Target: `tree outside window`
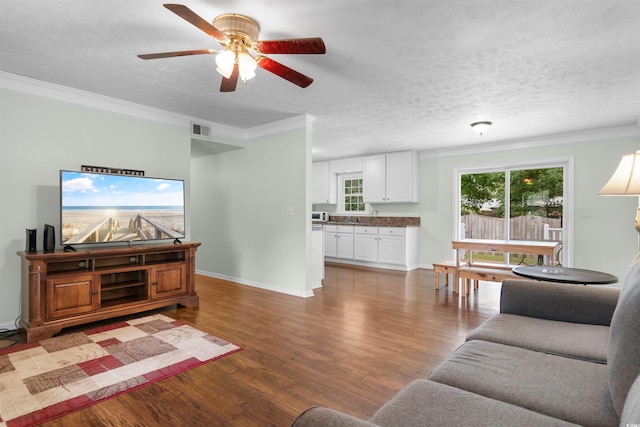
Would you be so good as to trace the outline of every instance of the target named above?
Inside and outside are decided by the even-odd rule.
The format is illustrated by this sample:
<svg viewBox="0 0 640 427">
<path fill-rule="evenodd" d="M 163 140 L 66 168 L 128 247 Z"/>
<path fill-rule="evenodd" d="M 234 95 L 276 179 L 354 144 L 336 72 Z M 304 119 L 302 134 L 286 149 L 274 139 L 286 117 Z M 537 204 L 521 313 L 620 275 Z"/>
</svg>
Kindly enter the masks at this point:
<svg viewBox="0 0 640 427">
<path fill-rule="evenodd" d="M 564 193 L 564 167 L 550 167 L 548 168 L 513 169 L 476 173 L 464 173 L 460 175 L 460 222 L 465 235 L 460 237 L 470 239 L 521 240 L 545 240 L 545 224 L 547 229 L 562 228 Z M 485 254 L 485 261 L 503 263 L 535 263 L 538 259 L 528 259 L 524 255 L 512 254 L 508 257 L 504 254 Z"/>
</svg>

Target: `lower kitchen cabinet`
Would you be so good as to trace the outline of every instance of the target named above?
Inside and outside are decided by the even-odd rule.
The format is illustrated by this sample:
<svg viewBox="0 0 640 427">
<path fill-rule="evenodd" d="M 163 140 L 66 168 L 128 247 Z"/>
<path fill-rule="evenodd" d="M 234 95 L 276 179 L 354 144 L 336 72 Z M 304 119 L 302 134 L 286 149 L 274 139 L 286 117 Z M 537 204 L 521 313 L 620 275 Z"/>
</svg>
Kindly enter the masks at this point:
<svg viewBox="0 0 640 427">
<path fill-rule="evenodd" d="M 329 257 L 343 259 L 348 259 L 353 260 L 354 256 L 354 226 L 336 225 L 325 225 L 325 257 Z"/>
<path fill-rule="evenodd" d="M 414 261 L 409 260 L 407 257 L 408 252 L 411 252 L 406 241 L 411 240 L 411 236 L 407 237 L 406 228 L 388 227 L 379 229 L 378 252 L 378 262 L 382 263 L 397 264 L 405 265 L 411 262 L 417 265 L 417 237 L 416 239 L 415 252 L 416 256 Z"/>
<path fill-rule="evenodd" d="M 325 260 L 330 261 L 382 268 L 402 270 L 412 270 L 418 267 L 418 227 L 396 227 L 346 226 L 326 225 L 325 230 Z"/>
<path fill-rule="evenodd" d="M 378 252 L 379 240 L 378 231 L 379 227 L 357 227 L 354 236 L 354 260 L 378 263 Z"/>
</svg>

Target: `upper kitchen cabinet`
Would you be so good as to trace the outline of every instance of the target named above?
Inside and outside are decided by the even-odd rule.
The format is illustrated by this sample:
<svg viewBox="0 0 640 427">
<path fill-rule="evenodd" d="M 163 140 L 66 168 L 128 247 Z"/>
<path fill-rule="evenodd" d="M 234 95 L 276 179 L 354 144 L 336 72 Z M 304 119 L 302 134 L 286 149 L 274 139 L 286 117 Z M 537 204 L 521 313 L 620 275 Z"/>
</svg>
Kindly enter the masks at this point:
<svg viewBox="0 0 640 427">
<path fill-rule="evenodd" d="M 413 203 L 418 202 L 418 153 L 411 151 L 404 151 L 363 157 L 363 200 L 367 203 Z"/>
<path fill-rule="evenodd" d="M 312 204 L 333 204 L 337 203 L 337 182 L 336 175 L 330 172 L 330 161 L 326 161 L 322 162 L 317 162 L 312 164 Z"/>
<path fill-rule="evenodd" d="M 354 173 L 363 172 L 363 157 L 353 157 L 349 158 L 334 159 L 330 161 L 330 173 L 333 174 Z"/>
</svg>

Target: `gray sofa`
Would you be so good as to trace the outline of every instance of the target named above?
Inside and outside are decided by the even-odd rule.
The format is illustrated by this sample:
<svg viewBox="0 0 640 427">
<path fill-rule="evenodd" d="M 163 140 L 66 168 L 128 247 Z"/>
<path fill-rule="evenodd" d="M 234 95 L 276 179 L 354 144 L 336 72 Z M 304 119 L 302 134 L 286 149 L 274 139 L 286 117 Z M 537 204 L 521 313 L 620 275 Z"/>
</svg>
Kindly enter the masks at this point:
<svg viewBox="0 0 640 427">
<path fill-rule="evenodd" d="M 319 405 L 301 413 L 293 423 L 294 427 L 315 426 L 476 426 L 640 426 L 640 253 L 633 262 L 625 278 L 622 288 L 558 284 L 515 280 L 505 280 L 502 285 L 500 311 L 469 334 L 467 341 L 430 373 L 427 379 L 416 379 L 365 421 Z"/>
</svg>

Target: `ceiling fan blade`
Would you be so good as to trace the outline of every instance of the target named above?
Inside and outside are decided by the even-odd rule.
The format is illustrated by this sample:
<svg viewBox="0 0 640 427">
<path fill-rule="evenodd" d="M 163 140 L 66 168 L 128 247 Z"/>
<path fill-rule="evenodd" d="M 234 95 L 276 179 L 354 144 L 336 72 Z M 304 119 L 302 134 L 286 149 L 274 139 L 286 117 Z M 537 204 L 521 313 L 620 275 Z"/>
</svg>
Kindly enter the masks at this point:
<svg viewBox="0 0 640 427">
<path fill-rule="evenodd" d="M 313 79 L 298 72 L 282 64 L 263 56 L 259 56 L 255 58 L 258 66 L 291 82 L 303 88 L 305 88 L 313 82 Z"/>
<path fill-rule="evenodd" d="M 236 89 L 239 72 L 238 64 L 235 64 L 233 71 L 229 79 L 223 77 L 220 88 L 220 92 L 232 92 Z"/>
<path fill-rule="evenodd" d="M 164 4 L 163 6 L 182 18 L 195 26 L 207 34 L 221 42 L 226 42 L 227 40 L 226 35 L 198 15 L 186 6 L 179 4 Z"/>
<path fill-rule="evenodd" d="M 306 38 L 277 40 L 268 40 L 258 41 L 257 43 L 259 51 L 265 54 L 326 54 L 326 49 L 323 40 L 318 37 L 314 38 Z"/>
<path fill-rule="evenodd" d="M 142 54 L 136 55 L 140 58 L 145 60 L 163 58 L 185 56 L 191 55 L 210 54 L 214 54 L 218 52 L 218 51 L 211 49 L 202 49 L 200 50 L 178 51 L 172 52 L 168 52 L 149 54 Z"/>
</svg>

